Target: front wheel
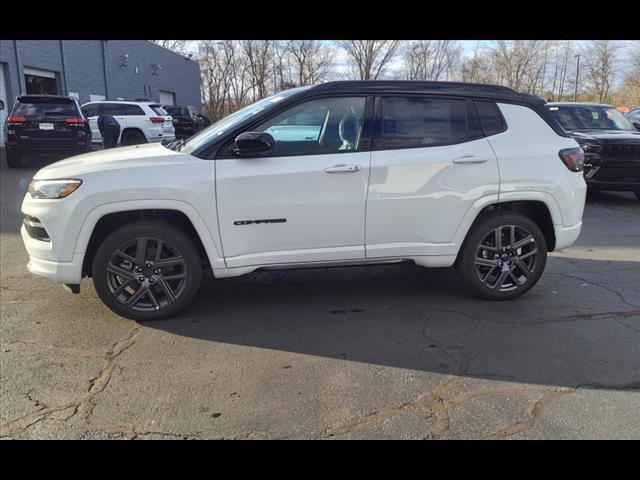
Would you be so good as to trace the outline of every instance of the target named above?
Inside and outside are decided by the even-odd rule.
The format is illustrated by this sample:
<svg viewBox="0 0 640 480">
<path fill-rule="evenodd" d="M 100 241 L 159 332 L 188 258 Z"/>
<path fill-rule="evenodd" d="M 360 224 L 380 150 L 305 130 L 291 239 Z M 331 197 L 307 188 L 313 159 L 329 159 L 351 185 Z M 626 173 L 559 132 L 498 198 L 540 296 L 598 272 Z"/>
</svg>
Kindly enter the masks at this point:
<svg viewBox="0 0 640 480">
<path fill-rule="evenodd" d="M 486 214 L 476 223 L 463 244 L 456 263 L 456 269 L 463 282 L 475 293 L 481 297 L 493 300 L 504 300 L 516 298 L 531 289 L 539 279 L 545 267 L 547 255 L 547 245 L 544 235 L 535 222 L 523 215 L 511 212 L 497 211 Z"/>
<path fill-rule="evenodd" d="M 142 222 L 123 226 L 114 231 L 102 242 L 95 255 L 92 266 L 92 276 L 97 293 L 103 302 L 118 315 L 135 320 L 154 320 L 168 317 L 177 313 L 188 305 L 194 298 L 200 288 L 202 276 L 202 263 L 197 248 L 187 236 L 172 225 L 160 222 Z"/>
</svg>

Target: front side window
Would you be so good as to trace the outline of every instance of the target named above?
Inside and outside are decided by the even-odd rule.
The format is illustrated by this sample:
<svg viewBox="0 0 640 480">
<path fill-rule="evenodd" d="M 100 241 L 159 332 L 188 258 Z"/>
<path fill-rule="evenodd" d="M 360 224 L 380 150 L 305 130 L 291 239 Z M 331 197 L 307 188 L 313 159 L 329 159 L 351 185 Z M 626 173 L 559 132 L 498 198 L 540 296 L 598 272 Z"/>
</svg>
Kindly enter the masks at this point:
<svg viewBox="0 0 640 480">
<path fill-rule="evenodd" d="M 316 154 L 356 151 L 359 146 L 362 133 L 366 97 L 337 97 L 312 100 L 293 107 L 256 127 L 251 130 L 270 133 L 276 142 L 271 156 Z"/>
<path fill-rule="evenodd" d="M 467 112 L 466 102 L 462 100 L 439 99 L 420 97 L 383 97 L 382 102 L 382 121 L 383 138 L 382 147 L 386 149 L 403 148 L 415 148 L 450 144 L 464 141 L 467 137 L 467 124 L 466 120 Z"/>
</svg>

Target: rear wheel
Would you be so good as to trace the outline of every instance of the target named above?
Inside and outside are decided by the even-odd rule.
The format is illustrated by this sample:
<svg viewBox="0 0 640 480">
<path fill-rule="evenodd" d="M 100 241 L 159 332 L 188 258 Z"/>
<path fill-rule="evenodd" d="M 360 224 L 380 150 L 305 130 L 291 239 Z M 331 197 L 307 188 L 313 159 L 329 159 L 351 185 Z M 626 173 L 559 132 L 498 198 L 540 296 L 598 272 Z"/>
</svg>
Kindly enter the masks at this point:
<svg viewBox="0 0 640 480">
<path fill-rule="evenodd" d="M 112 310 L 119 315 L 136 320 L 152 320 L 164 318 L 175 314 L 187 306 L 193 299 L 200 288 L 202 275 L 202 263 L 197 249 L 189 238 L 172 225 L 160 222 L 142 222 L 123 226 L 116 230 L 105 239 L 98 249 L 93 260 L 92 273 L 95 288 L 102 301 Z"/>
<path fill-rule="evenodd" d="M 547 245 L 544 235 L 535 222 L 523 215 L 515 213 L 498 211 L 486 214 L 474 226 L 463 245 L 456 263 L 456 270 L 463 281 L 473 292 L 484 298 L 494 300 L 505 300 L 518 297 L 533 287 L 540 277 L 545 267 L 547 255 Z"/>
<path fill-rule="evenodd" d="M 6 154 L 6 158 L 7 164 L 9 168 L 20 168 L 22 165 L 22 156 L 20 152 L 9 148 L 5 149 Z"/>
<path fill-rule="evenodd" d="M 124 145 L 134 145 L 146 143 L 146 138 L 141 132 L 137 131 L 127 131 L 122 135 L 121 144 Z"/>
</svg>

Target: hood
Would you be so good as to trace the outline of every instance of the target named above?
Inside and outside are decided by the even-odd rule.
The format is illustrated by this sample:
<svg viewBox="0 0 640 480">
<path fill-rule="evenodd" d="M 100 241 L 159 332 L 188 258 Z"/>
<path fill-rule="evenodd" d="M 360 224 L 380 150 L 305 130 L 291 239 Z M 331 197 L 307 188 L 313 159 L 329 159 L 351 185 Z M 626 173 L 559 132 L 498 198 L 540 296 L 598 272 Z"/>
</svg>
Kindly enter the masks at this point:
<svg viewBox="0 0 640 480">
<path fill-rule="evenodd" d="M 640 142 L 640 131 L 618 130 L 582 130 L 578 131 L 569 131 L 570 135 L 577 139 L 594 140 L 601 140 L 607 142 L 622 142 L 626 143 L 629 141 L 632 143 Z"/>
<path fill-rule="evenodd" d="M 171 150 L 158 143 L 152 143 L 125 147 L 121 147 L 93 152 L 71 157 L 51 164 L 41 169 L 35 175 L 33 179 L 76 178 L 88 173 L 106 170 L 126 169 L 130 167 L 153 166 L 161 162 L 167 162 L 176 157 L 177 152 Z"/>
</svg>

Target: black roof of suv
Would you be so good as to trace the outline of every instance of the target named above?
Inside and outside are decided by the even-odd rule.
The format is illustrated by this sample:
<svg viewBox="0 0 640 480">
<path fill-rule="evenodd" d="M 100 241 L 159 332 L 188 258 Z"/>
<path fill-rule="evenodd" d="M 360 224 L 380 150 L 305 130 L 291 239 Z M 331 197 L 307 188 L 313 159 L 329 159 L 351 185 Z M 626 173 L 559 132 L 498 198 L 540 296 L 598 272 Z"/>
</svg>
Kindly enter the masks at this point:
<svg viewBox="0 0 640 480">
<path fill-rule="evenodd" d="M 412 93 L 446 95 L 482 98 L 540 106 L 546 103 L 544 99 L 538 96 L 517 92 L 510 88 L 498 85 L 455 82 L 435 81 L 383 80 L 364 81 L 359 80 L 351 81 L 333 81 L 311 87 L 305 93 L 324 91 L 331 92 L 353 92 L 378 94 L 379 93 Z"/>
</svg>

